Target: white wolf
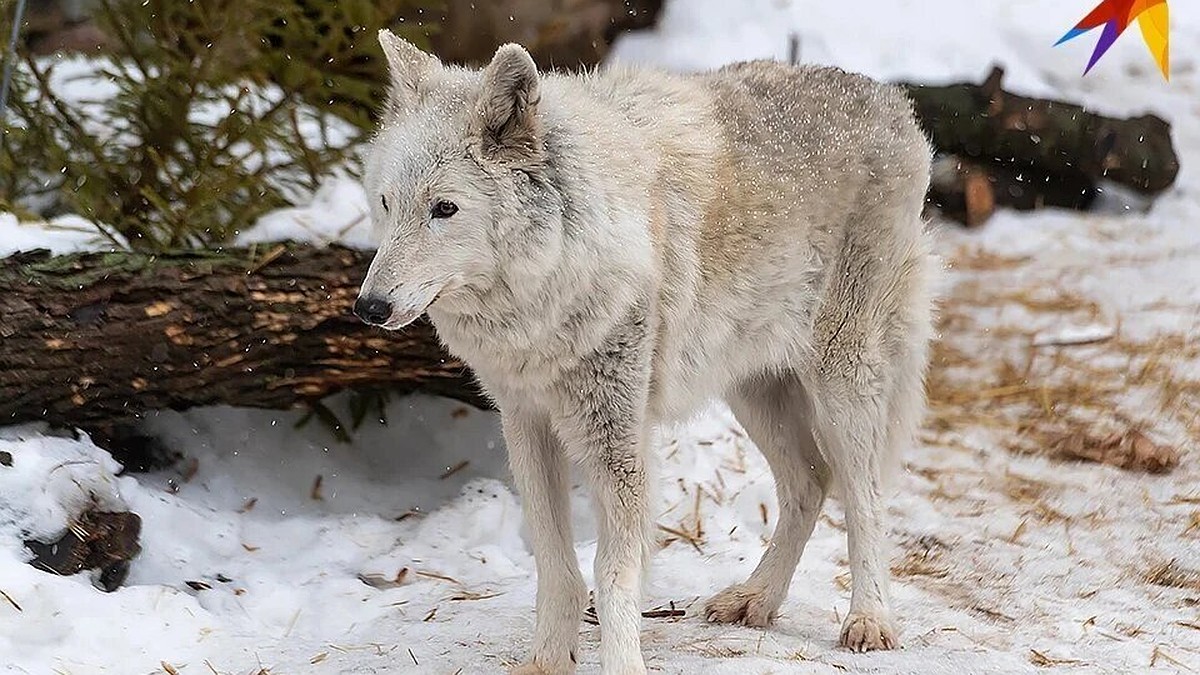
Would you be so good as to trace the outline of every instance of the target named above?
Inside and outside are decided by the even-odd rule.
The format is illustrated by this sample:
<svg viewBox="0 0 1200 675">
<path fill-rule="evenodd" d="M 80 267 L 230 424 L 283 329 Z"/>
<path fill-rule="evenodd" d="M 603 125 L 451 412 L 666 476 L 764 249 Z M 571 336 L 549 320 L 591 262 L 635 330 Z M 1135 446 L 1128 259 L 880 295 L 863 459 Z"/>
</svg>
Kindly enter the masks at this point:
<svg viewBox="0 0 1200 675">
<path fill-rule="evenodd" d="M 923 378 L 931 329 L 931 280 L 937 267 L 920 214 L 930 172 L 930 149 L 902 92 L 837 69 L 753 62 L 688 76 L 619 67 L 580 75 L 540 74 L 524 48 L 504 44 L 482 71 L 449 67 L 385 30 L 379 35 L 391 70 L 390 100 L 366 165 L 365 182 L 382 238 L 354 309 L 363 321 L 398 330 L 427 311 L 447 348 L 467 362 L 499 408 L 515 482 L 522 496 L 538 573 L 532 655 L 517 672 L 557 674 L 574 671 L 580 618 L 589 594 L 577 566 L 568 514 L 568 461 L 580 465 L 591 483 L 599 522 L 595 578 L 603 673 L 645 673 L 639 642 L 641 585 L 650 538 L 647 466 L 653 425 L 686 419 L 711 398 L 723 397 L 767 459 L 776 479 L 780 513 L 773 540 L 749 579 L 719 592 L 705 606 L 708 620 L 766 626 L 783 601 L 832 480 L 845 506 L 853 591 L 840 642 L 852 650 L 891 649 L 898 643 L 889 605 L 883 491 L 897 452 L 911 441 L 923 407 Z"/>
</svg>

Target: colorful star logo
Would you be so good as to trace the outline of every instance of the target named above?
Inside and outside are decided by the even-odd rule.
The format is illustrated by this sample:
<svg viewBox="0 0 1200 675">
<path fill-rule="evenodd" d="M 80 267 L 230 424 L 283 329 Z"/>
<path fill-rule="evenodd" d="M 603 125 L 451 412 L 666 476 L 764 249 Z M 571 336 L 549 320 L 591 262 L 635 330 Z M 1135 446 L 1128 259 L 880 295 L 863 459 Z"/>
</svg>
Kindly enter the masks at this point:
<svg viewBox="0 0 1200 675">
<path fill-rule="evenodd" d="M 1137 19 L 1144 40 L 1165 78 L 1169 80 L 1169 13 L 1167 0 L 1104 0 L 1100 4 L 1057 42 L 1056 46 L 1094 29 L 1103 26 L 1103 31 L 1084 73 L 1086 75 L 1132 22 Z"/>
</svg>

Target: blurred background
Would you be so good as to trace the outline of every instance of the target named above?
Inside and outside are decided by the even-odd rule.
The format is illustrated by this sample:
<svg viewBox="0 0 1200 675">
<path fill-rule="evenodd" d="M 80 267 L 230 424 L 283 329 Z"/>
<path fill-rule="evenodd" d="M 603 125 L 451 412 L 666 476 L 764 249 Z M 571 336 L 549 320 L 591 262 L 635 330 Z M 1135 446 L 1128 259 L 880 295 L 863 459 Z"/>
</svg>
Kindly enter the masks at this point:
<svg viewBox="0 0 1200 675">
<path fill-rule="evenodd" d="M 842 513 L 835 497 L 809 543 L 778 626 L 766 631 L 705 624 L 697 614 L 704 598 L 752 570 L 773 527 L 777 508 L 769 470 L 721 401 L 691 423 L 662 431 L 659 544 L 647 596 L 644 644 L 650 669 L 670 673 L 842 673 L 1192 672 L 1200 667 L 1200 353 L 1196 338 L 1200 314 L 1200 7 L 1169 2 L 1170 65 L 1164 70 L 1133 24 L 1085 76 L 1100 30 L 1054 46 L 1095 5 L 1093 0 L 818 2 L 814 0 L 0 0 L 6 90 L 0 142 L 0 671 L 16 673 L 498 673 L 525 654 L 533 620 L 534 572 L 497 422 L 464 365 L 443 352 L 428 322 L 391 335 L 363 326 L 349 312 L 374 246 L 360 176 L 361 151 L 374 131 L 386 76 L 375 33 L 386 26 L 447 62 L 480 67 L 503 41 L 521 42 L 544 70 L 572 71 L 621 63 L 691 73 L 753 58 L 843 67 L 904 87 L 937 153 L 926 213 L 946 266 L 924 425 L 891 505 L 892 570 L 905 650 L 854 656 L 834 647 L 849 592 Z M 589 581 L 596 536 L 585 491 L 573 488 L 576 551 Z M 580 672 L 597 672 L 597 626 L 585 619 Z"/>
</svg>

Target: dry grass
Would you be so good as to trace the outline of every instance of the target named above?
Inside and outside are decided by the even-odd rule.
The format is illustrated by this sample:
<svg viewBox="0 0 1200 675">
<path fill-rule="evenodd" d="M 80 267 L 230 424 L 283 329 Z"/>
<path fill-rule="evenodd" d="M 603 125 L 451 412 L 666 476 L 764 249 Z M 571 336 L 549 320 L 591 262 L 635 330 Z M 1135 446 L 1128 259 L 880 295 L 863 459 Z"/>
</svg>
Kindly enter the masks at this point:
<svg viewBox="0 0 1200 675">
<path fill-rule="evenodd" d="M 891 570 L 894 576 L 900 578 L 914 577 L 918 576 L 938 579 L 947 577 L 950 573 L 950 565 L 942 559 L 949 548 L 945 543 L 934 537 L 924 536 L 906 543 L 904 547 L 905 553 L 901 559 L 892 565 Z"/>
<path fill-rule="evenodd" d="M 721 641 L 733 638 L 703 638 L 678 644 L 675 649 L 699 654 L 706 657 L 723 659 L 740 657 L 749 654 L 751 650 L 726 644 Z"/>
<path fill-rule="evenodd" d="M 1160 586 L 1200 591 L 1200 570 L 1191 569 L 1179 565 L 1177 561 L 1173 559 L 1154 566 L 1145 574 L 1144 580 L 1148 583 Z"/>
<path fill-rule="evenodd" d="M 1078 660 L 1072 659 L 1053 658 L 1035 649 L 1030 649 L 1030 661 L 1035 665 L 1041 667 L 1051 667 L 1069 665 L 1076 665 L 1082 663 Z"/>
<path fill-rule="evenodd" d="M 1039 344 L 1038 326 L 1107 325 L 1101 304 L 1075 291 L 1035 279 L 1039 271 L 1028 258 L 1005 257 L 966 248 L 954 255 L 953 267 L 974 273 L 959 280 L 942 301 L 939 314 L 939 340 L 934 344 L 927 386 L 930 406 L 926 432 L 937 437 L 954 430 L 969 428 L 994 429 L 1005 448 L 1016 453 L 1045 455 L 1067 460 L 1099 462 L 1137 471 L 1166 472 L 1179 463 L 1178 449 L 1153 440 L 1183 431 L 1191 441 L 1200 440 L 1200 377 L 1189 374 L 1200 373 L 1200 344 L 1183 334 L 1162 334 L 1151 340 L 1138 340 L 1122 335 L 1118 324 L 1110 336 L 1060 344 Z"/>
<path fill-rule="evenodd" d="M 664 605 L 660 605 L 648 610 L 641 611 L 641 615 L 643 619 L 664 620 L 671 622 L 677 622 L 683 619 L 687 614 L 688 609 L 699 598 L 697 598 L 681 607 L 677 607 L 675 602 L 671 601 Z M 583 622 L 592 625 L 599 626 L 600 624 L 594 602 L 594 596 L 590 594 L 589 603 L 584 612 Z"/>
<path fill-rule="evenodd" d="M 3 597 L 16 611 L 21 612 L 24 610 L 22 608 L 9 594 L 2 590 L 0 590 L 0 597 Z"/>
<path fill-rule="evenodd" d="M 657 529 L 669 535 L 660 542 L 660 548 L 666 548 L 676 541 L 684 541 L 691 545 L 699 554 L 704 555 L 705 532 L 703 526 L 704 520 L 701 511 L 703 497 L 708 497 L 719 505 L 723 503 L 723 498 L 719 495 L 715 495 L 698 483 L 694 485 L 694 489 L 690 490 L 681 481 L 680 485 L 685 495 L 692 493 L 690 522 L 681 521 L 675 526 L 669 526 L 660 523 L 656 525 Z"/>
<path fill-rule="evenodd" d="M 1123 433 L 1118 432 L 1099 437 L 1082 432 L 1065 433 L 1054 439 L 1050 447 L 1053 454 L 1063 458 L 1097 462 L 1129 469 L 1142 470 L 1151 473 L 1166 473 L 1178 465 L 1179 455 L 1175 448 L 1155 443 L 1137 429 L 1129 429 Z"/>
<path fill-rule="evenodd" d="M 1151 655 L 1149 666 L 1152 668 L 1156 666 L 1159 659 L 1161 659 L 1184 671 L 1190 672 L 1194 672 L 1192 668 L 1188 667 L 1185 663 L 1171 656 L 1160 647 L 1162 646 L 1156 645 Z"/>
<path fill-rule="evenodd" d="M 1200 511 L 1196 511 L 1191 514 L 1189 522 L 1182 532 L 1183 536 L 1200 536 Z"/>
<path fill-rule="evenodd" d="M 358 579 L 363 583 L 369 586 L 380 589 L 386 589 L 397 588 L 405 584 L 408 576 L 409 571 L 409 567 L 402 567 L 394 577 L 389 578 L 379 574 L 359 574 Z"/>
</svg>

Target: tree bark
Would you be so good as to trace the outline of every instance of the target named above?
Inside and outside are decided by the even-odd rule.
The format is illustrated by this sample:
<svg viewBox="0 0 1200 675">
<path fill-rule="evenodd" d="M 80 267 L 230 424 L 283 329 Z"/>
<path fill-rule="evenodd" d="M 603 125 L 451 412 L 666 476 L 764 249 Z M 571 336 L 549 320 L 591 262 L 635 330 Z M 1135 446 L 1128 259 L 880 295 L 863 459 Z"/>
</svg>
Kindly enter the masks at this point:
<svg viewBox="0 0 1200 675">
<path fill-rule="evenodd" d="M 974 176 L 985 175 L 989 186 L 983 201 L 1023 210 L 1048 205 L 1087 209 L 1097 190 L 1106 180 L 1152 196 L 1173 185 L 1180 167 L 1170 134 L 1170 124 L 1153 114 L 1124 118 L 1106 117 L 1069 102 L 1020 96 L 1002 89 L 1003 70 L 996 67 L 982 84 L 965 83 L 937 86 L 903 83 L 924 129 L 938 152 L 954 156 L 966 166 L 957 180 L 933 184 L 930 196 L 933 203 L 947 206 L 947 216 L 974 224 L 978 217 L 965 207 L 963 197 Z"/>
<path fill-rule="evenodd" d="M 1098 192 L 1096 186 L 1082 177 L 1072 178 L 1052 177 L 1029 170 L 1018 170 L 993 162 L 974 161 L 955 155 L 944 155 L 935 160 L 927 202 L 937 208 L 943 216 L 971 227 L 982 225 L 999 206 L 1021 211 L 1052 207 L 1085 210 L 1089 209 L 1096 199 Z"/>
<path fill-rule="evenodd" d="M 0 422 L 13 423 L 38 420 L 86 429 L 133 418 L 146 411 L 218 404 L 279 409 L 301 406 L 348 388 L 387 388 L 406 392 L 419 391 L 456 398 L 480 407 L 488 407 L 465 365 L 444 353 L 429 323 L 418 323 L 399 334 L 363 326 L 350 311 L 372 254 L 338 247 L 324 249 L 280 244 L 274 247 L 154 255 L 122 252 L 51 257 L 45 250 L 19 254 L 0 261 L 0 313 Z"/>
<path fill-rule="evenodd" d="M 595 66 L 602 62 L 619 33 L 653 26 L 662 10 L 663 0 L 559 0 L 553 3 L 542 0 L 447 0 L 440 11 L 424 10 L 407 18 L 408 25 L 431 25 L 437 27 L 427 35 L 434 53 L 447 62 L 479 67 L 490 61 L 498 45 L 508 42 L 518 42 L 528 50 L 539 68 L 573 70 Z"/>
</svg>

